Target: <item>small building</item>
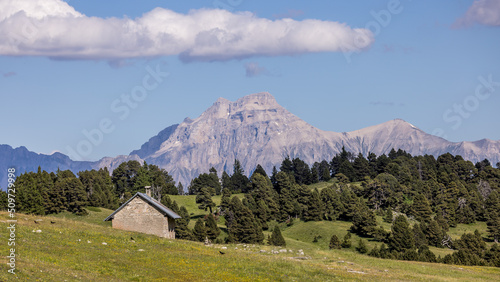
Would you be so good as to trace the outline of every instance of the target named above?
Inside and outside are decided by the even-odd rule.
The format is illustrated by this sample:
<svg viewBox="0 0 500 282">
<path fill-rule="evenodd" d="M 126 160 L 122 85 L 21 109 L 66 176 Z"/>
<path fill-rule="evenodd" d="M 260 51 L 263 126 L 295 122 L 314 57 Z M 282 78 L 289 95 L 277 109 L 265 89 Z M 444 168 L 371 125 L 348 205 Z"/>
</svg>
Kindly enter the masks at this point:
<svg viewBox="0 0 500 282">
<path fill-rule="evenodd" d="M 112 226 L 113 228 L 156 235 L 163 238 L 175 239 L 175 234 L 174 230 L 175 224 L 175 219 L 181 218 L 180 216 L 156 200 L 151 197 L 151 186 L 146 186 L 146 193 L 137 193 L 105 219 L 104 221 L 112 220 Z"/>
</svg>

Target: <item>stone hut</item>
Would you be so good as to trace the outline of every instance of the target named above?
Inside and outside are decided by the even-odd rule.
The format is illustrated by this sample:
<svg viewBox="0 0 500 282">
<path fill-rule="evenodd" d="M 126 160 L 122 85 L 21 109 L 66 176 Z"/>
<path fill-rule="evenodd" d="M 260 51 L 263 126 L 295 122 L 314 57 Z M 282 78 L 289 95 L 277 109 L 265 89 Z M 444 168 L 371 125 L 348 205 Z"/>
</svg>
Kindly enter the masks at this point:
<svg viewBox="0 0 500 282">
<path fill-rule="evenodd" d="M 146 193 L 137 193 L 105 219 L 104 221 L 112 221 L 112 228 L 151 234 L 170 239 L 175 239 L 175 235 L 174 228 L 176 219 L 181 217 L 170 209 L 151 197 L 151 186 L 146 186 Z"/>
</svg>

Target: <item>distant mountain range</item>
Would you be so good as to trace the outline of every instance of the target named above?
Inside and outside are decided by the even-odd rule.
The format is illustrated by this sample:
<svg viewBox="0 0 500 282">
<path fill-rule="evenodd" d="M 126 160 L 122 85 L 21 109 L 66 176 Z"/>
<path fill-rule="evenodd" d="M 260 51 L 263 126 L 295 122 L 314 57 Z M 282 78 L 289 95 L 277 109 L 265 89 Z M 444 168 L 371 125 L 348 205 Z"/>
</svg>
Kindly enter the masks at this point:
<svg viewBox="0 0 500 282">
<path fill-rule="evenodd" d="M 475 163 L 488 158 L 493 165 L 500 161 L 500 142 L 484 139 L 473 142 L 451 142 L 439 137 L 428 134 L 409 123 L 398 118 L 381 124 L 350 132 L 339 133 L 325 131 L 315 128 L 291 113 L 277 103 L 273 96 L 265 92 L 245 96 L 234 102 L 220 98 L 195 120 L 187 118 L 181 123 L 167 127 L 142 145 L 140 149 L 132 151 L 128 156 L 107 157 L 95 162 L 72 161 L 68 156 L 60 153 L 45 155 L 28 151 L 25 147 L 13 148 L 7 145 L 0 145 L 0 187 L 5 188 L 7 184 L 6 172 L 9 166 L 15 166 L 18 172 L 35 171 L 39 165 L 45 170 L 50 171 L 69 169 L 75 172 L 88 169 L 107 167 L 112 170 L 124 161 L 131 160 L 146 161 L 166 169 L 177 181 L 181 181 L 186 188 L 191 179 L 213 167 L 220 173 L 224 170 L 231 172 L 235 158 L 240 160 L 245 171 L 249 174 L 260 163 L 269 173 L 274 165 L 278 166 L 285 156 L 298 157 L 311 164 L 317 161 L 329 160 L 344 147 L 349 151 L 366 155 L 370 152 L 380 155 L 389 153 L 392 148 L 404 150 L 413 155 L 432 155 L 437 156 L 448 152 L 455 155 L 459 155 Z"/>
</svg>

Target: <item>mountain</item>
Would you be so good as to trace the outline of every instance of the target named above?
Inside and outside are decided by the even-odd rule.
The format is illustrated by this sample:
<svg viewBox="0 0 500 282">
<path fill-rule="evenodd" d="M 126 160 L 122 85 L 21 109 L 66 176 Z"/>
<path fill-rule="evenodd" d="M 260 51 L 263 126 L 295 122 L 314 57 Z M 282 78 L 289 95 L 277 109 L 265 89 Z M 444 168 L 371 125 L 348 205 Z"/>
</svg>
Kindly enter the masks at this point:
<svg viewBox="0 0 500 282">
<path fill-rule="evenodd" d="M 248 174 L 260 163 L 269 172 L 274 165 L 279 165 L 285 156 L 298 157 L 310 164 L 324 159 L 329 160 L 344 147 L 349 151 L 366 155 L 370 152 L 380 155 L 389 153 L 392 148 L 404 150 L 413 155 L 421 155 L 428 154 L 436 156 L 449 152 L 453 154 L 461 155 L 466 159 L 477 162 L 487 158 L 493 163 L 500 161 L 500 141 L 482 140 L 474 142 L 453 143 L 439 137 L 428 134 L 403 120 L 397 119 L 356 131 L 340 133 L 324 131 L 311 126 L 279 105 L 271 94 L 265 92 L 245 96 L 233 102 L 221 97 L 208 109 L 194 120 L 188 118 L 180 124 L 167 128 L 142 146 L 140 150 L 132 152 L 148 162 L 156 164 L 170 172 L 175 179 L 186 184 L 194 177 L 200 173 L 206 172 L 213 166 L 220 172 L 224 170 L 231 172 L 234 160 L 239 159 Z"/>
<path fill-rule="evenodd" d="M 200 173 L 207 172 L 213 165 L 220 174 L 224 169 L 230 173 L 235 159 L 239 159 L 246 173 L 251 173 L 257 164 L 261 164 L 269 173 L 274 165 L 279 166 L 285 156 L 298 157 L 310 164 L 324 159 L 329 160 L 344 147 L 354 153 L 362 152 L 366 157 L 369 151 L 379 155 L 388 153 L 392 148 L 404 150 L 413 155 L 422 155 L 427 154 L 436 156 L 449 152 L 455 155 L 460 155 L 474 163 L 487 158 L 494 164 L 500 161 L 500 142 L 486 139 L 473 142 L 451 142 L 439 137 L 428 134 L 403 120 L 397 119 L 355 131 L 339 133 L 320 130 L 310 125 L 280 106 L 271 94 L 265 92 L 245 96 L 233 102 L 221 97 L 209 108 L 196 119 L 187 118 L 181 123 L 166 128 L 143 144 L 140 149 L 132 151 L 129 155 L 112 158 L 107 157 L 95 162 L 77 162 L 62 154 L 45 155 L 33 153 L 22 147 L 14 149 L 7 145 L 0 145 L 0 186 L 5 188 L 7 167 L 13 165 L 20 172 L 36 170 L 39 165 L 45 170 L 70 169 L 75 172 L 81 170 L 108 167 L 111 171 L 124 161 L 132 160 L 145 161 L 165 169 L 178 181 L 182 181 L 185 186 Z"/>
<path fill-rule="evenodd" d="M 27 171 L 37 171 L 39 165 L 43 170 L 50 171 L 55 171 L 59 168 L 64 170 L 67 169 L 74 171 L 87 170 L 92 168 L 92 162 L 77 162 L 73 161 L 67 156 L 57 152 L 51 155 L 39 154 L 30 151 L 25 147 L 19 147 L 15 149 L 8 145 L 0 145 L 0 187 L 5 190 L 7 186 L 7 172 L 8 168 L 16 168 L 16 176 Z"/>
</svg>

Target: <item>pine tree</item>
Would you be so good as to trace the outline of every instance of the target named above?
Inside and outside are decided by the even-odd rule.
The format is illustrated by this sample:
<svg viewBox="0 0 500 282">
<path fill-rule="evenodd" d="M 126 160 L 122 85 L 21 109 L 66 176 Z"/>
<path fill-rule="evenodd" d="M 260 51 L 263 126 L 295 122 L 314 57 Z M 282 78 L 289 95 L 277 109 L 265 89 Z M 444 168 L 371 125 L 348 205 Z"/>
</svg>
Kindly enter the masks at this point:
<svg viewBox="0 0 500 282">
<path fill-rule="evenodd" d="M 202 218 L 198 218 L 198 219 L 195 224 L 193 231 L 193 234 L 196 240 L 202 242 L 204 241 L 207 236 L 207 231 Z"/>
<path fill-rule="evenodd" d="M 488 237 L 492 239 L 497 244 L 500 240 L 500 198 L 497 191 L 495 189 L 488 197 L 485 202 L 486 209 L 487 225 Z"/>
<path fill-rule="evenodd" d="M 265 177 L 268 177 L 267 173 L 265 171 L 261 165 L 259 164 L 257 164 L 256 168 L 252 175 L 253 177 L 253 174 L 258 173 Z"/>
<path fill-rule="evenodd" d="M 342 242 L 341 245 L 342 248 L 350 248 L 352 243 L 351 242 L 351 234 L 352 233 L 348 232 L 347 233 L 344 237 Z"/>
<path fill-rule="evenodd" d="M 30 172 L 21 175 L 17 177 L 14 183 L 16 188 L 16 194 L 17 198 L 16 200 L 17 206 L 16 206 L 19 211 L 24 213 L 40 215 L 45 215 L 45 212 L 43 200 L 43 196 L 40 190 L 36 187 L 35 173 Z"/>
<path fill-rule="evenodd" d="M 174 229 L 175 231 L 176 237 L 177 239 L 194 240 L 194 236 L 192 232 L 188 227 L 188 226 L 190 219 L 189 214 L 187 210 L 184 206 L 181 206 L 178 214 L 182 217 L 180 219 L 176 219 L 176 224 Z"/>
<path fill-rule="evenodd" d="M 365 205 L 361 205 L 355 213 L 352 219 L 352 225 L 350 231 L 357 234 L 361 236 L 373 236 L 373 232 L 375 231 L 376 226 L 376 219 L 374 213 L 370 210 Z"/>
<path fill-rule="evenodd" d="M 396 217 L 396 218 L 391 228 L 392 232 L 389 241 L 389 248 L 396 251 L 401 253 L 407 250 L 411 250 L 415 249 L 414 237 L 412 233 L 408 223 L 404 215 L 400 215 Z"/>
<path fill-rule="evenodd" d="M 223 213 L 228 207 L 229 207 L 231 198 L 231 193 L 229 189 L 228 188 L 224 188 L 222 191 L 222 195 L 220 204 L 220 208 Z"/>
<path fill-rule="evenodd" d="M 210 215 L 207 215 L 205 223 L 206 231 L 207 235 L 210 240 L 215 241 L 219 235 L 221 231 L 220 230 L 216 223 L 215 218 L 212 214 L 208 214 Z"/>
<path fill-rule="evenodd" d="M 360 238 L 358 242 L 358 247 L 357 245 L 356 249 L 359 253 L 364 254 L 368 252 L 367 246 L 366 245 L 365 240 L 364 240 Z"/>
<path fill-rule="evenodd" d="M 414 224 L 413 229 L 412 227 L 412 232 L 414 236 L 415 246 L 418 249 L 422 248 L 423 246 L 427 246 L 428 244 L 427 238 L 425 234 L 424 233 L 424 228 L 420 227 L 423 225 L 419 224 Z"/>
<path fill-rule="evenodd" d="M 198 207 L 198 208 L 206 211 L 208 208 L 210 211 L 211 214 L 212 212 L 212 208 L 216 206 L 212 199 L 212 196 L 209 191 L 209 188 L 205 187 L 201 189 L 196 197 L 196 203 L 200 204 Z"/>
<path fill-rule="evenodd" d="M 239 160 L 236 159 L 233 166 L 233 173 L 231 177 L 231 186 L 232 186 L 231 190 L 236 193 L 242 192 L 245 193 L 247 192 L 247 185 L 249 182 L 248 178 L 244 175 L 244 171 Z"/>
<path fill-rule="evenodd" d="M 441 245 L 441 241 L 444 236 L 443 231 L 441 227 L 437 222 L 436 220 L 431 220 L 431 221 L 427 227 L 426 232 L 425 232 L 429 245 L 437 247 L 442 247 Z"/>
<path fill-rule="evenodd" d="M 432 213 L 429 202 L 425 196 L 421 194 L 417 194 L 414 199 L 414 201 L 412 207 L 412 213 L 418 221 L 428 223 L 430 222 Z"/>
<path fill-rule="evenodd" d="M 242 204 L 238 197 L 234 196 L 231 200 L 229 208 L 225 215 L 226 221 L 226 225 L 228 226 L 229 240 L 231 241 L 243 243 L 261 243 L 264 238 L 261 227 L 257 220 L 254 217 L 250 209 Z"/>
<path fill-rule="evenodd" d="M 287 247 L 286 246 L 286 243 L 281 233 L 280 228 L 276 225 L 269 240 L 270 245 Z"/>
<path fill-rule="evenodd" d="M 177 194 L 180 195 L 184 195 L 184 188 L 182 182 L 179 182 L 177 186 Z"/>
<path fill-rule="evenodd" d="M 392 223 L 393 221 L 393 213 L 391 208 L 387 208 L 385 216 L 383 217 L 383 221 L 388 223 Z"/>
<path fill-rule="evenodd" d="M 303 219 L 306 221 L 318 221 L 322 219 L 323 211 L 323 202 L 321 201 L 319 193 L 317 189 L 314 189 L 309 196 L 309 198 L 307 202 L 307 207 L 303 215 Z"/>
<path fill-rule="evenodd" d="M 338 237 L 336 236 L 338 235 L 333 234 L 330 240 L 329 247 L 331 249 L 341 249 L 341 243 Z"/>
<path fill-rule="evenodd" d="M 339 200 L 340 196 L 334 189 L 335 186 L 330 186 L 321 190 L 320 197 L 323 204 L 324 209 L 323 214 L 323 218 L 327 220 L 334 220 L 338 219 L 341 209 L 341 204 Z"/>
</svg>

